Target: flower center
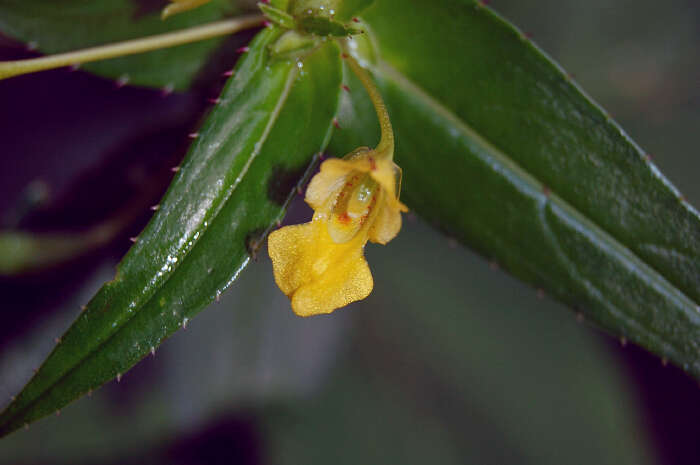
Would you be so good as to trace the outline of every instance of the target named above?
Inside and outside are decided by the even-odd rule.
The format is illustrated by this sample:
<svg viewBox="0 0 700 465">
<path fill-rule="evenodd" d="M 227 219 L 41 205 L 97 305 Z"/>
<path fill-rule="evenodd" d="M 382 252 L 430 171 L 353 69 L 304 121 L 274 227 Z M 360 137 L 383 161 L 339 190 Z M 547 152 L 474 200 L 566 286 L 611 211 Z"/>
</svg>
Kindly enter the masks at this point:
<svg viewBox="0 0 700 465">
<path fill-rule="evenodd" d="M 337 197 L 328 220 L 328 231 L 331 238 L 335 243 L 345 243 L 353 239 L 367 222 L 371 212 L 376 203 L 380 187 L 376 181 L 368 174 L 359 172 L 352 172 Z"/>
</svg>

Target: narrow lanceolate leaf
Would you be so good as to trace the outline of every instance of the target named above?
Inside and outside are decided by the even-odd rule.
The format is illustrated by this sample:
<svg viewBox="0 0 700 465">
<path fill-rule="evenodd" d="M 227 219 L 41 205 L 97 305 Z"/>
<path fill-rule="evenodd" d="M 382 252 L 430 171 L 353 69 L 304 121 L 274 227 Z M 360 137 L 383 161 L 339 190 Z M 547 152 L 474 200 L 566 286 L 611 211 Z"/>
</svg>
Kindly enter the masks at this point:
<svg viewBox="0 0 700 465">
<path fill-rule="evenodd" d="M 479 3 L 465 0 L 418 1 L 377 0 L 364 17 L 378 45 L 378 59 L 370 65 L 384 92 L 396 130 L 398 162 L 404 170 L 404 198 L 410 207 L 440 228 L 491 259 L 521 279 L 543 289 L 618 336 L 638 343 L 700 377 L 700 217 L 621 129 L 552 62 L 524 36 Z M 343 130 L 336 135 L 330 146 L 342 154 L 342 148 L 377 134 L 369 116 L 372 110 L 360 91 L 347 95 L 338 118 Z M 441 24 L 428 32 L 422 24 Z"/>
<path fill-rule="evenodd" d="M 323 149 L 328 140 L 337 106 L 341 77 L 339 52 L 335 43 L 327 43 L 296 63 L 269 56 L 268 47 L 279 35 L 278 30 L 266 29 L 255 40 L 222 94 L 221 99 L 204 124 L 177 176 L 154 217 L 119 266 L 116 276 L 97 293 L 36 374 L 16 399 L 0 416 L 0 434 L 4 435 L 27 423 L 55 411 L 83 394 L 124 373 L 215 298 L 232 283 L 247 263 L 266 233 L 283 216 L 284 208 L 313 155 Z"/>
<path fill-rule="evenodd" d="M 31 0 L 1 0 L 0 5 L 0 33 L 26 43 L 28 47 L 49 54 L 71 51 L 88 47 L 174 31 L 220 19 L 226 14 L 236 13 L 231 3 L 223 0 L 214 0 L 209 4 L 187 13 L 174 16 L 165 21 L 160 18 L 161 8 L 167 3 L 127 0 Z M 190 85 L 222 39 L 211 39 L 204 41 L 137 55 L 86 64 L 83 68 L 97 74 L 137 85 L 185 89 Z"/>
</svg>

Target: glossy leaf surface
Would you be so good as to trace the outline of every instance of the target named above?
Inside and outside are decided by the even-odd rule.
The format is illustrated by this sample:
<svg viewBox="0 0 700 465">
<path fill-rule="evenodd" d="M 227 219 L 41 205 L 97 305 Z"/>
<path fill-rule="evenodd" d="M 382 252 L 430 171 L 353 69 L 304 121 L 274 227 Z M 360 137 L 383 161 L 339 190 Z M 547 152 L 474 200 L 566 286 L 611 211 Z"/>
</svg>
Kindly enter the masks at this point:
<svg viewBox="0 0 700 465">
<path fill-rule="evenodd" d="M 328 139 L 337 106 L 341 77 L 337 45 L 326 43 L 299 62 L 276 59 L 268 53 L 268 47 L 280 34 L 276 29 L 265 29 L 255 40 L 222 94 L 220 102 L 207 118 L 187 157 L 154 217 L 119 266 L 116 277 L 102 288 L 61 340 L 47 360 L 18 397 L 0 416 L 0 434 L 6 434 L 27 423 L 55 411 L 78 397 L 125 372 L 191 318 L 233 282 L 255 252 L 265 234 L 281 219 L 286 205 L 313 154 L 323 150 Z"/>
<path fill-rule="evenodd" d="M 178 30 L 216 20 L 236 12 L 231 3 L 218 0 L 185 14 L 177 15 L 163 22 L 160 17 L 161 8 L 167 3 L 129 0 L 63 0 L 59 2 L 51 0 L 2 0 L 0 4 L 0 33 L 21 41 L 43 53 L 57 53 Z M 156 87 L 170 87 L 174 89 L 186 89 L 197 75 L 222 39 L 211 39 L 204 41 L 137 55 L 86 64 L 84 68 L 91 72 L 115 79 L 127 80 L 131 84 Z"/>
<path fill-rule="evenodd" d="M 404 171 L 403 199 L 418 213 L 527 282 L 543 289 L 619 336 L 634 341 L 700 376 L 700 222 L 696 213 L 612 120 L 574 85 L 568 77 L 524 36 L 478 2 L 450 0 L 432 2 L 379 0 L 362 16 L 370 26 L 380 58 L 371 66 L 387 101 L 397 137 L 397 160 Z M 339 132 L 330 146 L 339 155 L 345 147 L 379 137 L 371 108 L 358 83 L 352 81 L 338 120 L 345 131 Z M 425 23 L 441 25 L 436 29 L 423 29 Z"/>
</svg>

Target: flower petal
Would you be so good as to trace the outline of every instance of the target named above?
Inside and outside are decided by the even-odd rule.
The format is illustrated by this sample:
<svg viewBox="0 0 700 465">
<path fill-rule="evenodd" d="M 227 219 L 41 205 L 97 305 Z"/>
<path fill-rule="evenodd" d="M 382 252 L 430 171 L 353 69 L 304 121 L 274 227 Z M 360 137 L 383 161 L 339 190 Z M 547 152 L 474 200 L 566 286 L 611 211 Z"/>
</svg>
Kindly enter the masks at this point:
<svg viewBox="0 0 700 465">
<path fill-rule="evenodd" d="M 390 204 L 394 208 L 404 212 L 408 211 L 407 207 L 399 201 L 397 195 L 400 189 L 401 175 L 401 170 L 391 159 L 381 159 L 372 163 L 372 167 L 370 174 L 381 186 L 383 190 L 387 193 L 386 202 Z"/>
<path fill-rule="evenodd" d="M 377 216 L 371 226 L 369 232 L 369 240 L 375 243 L 385 245 L 396 236 L 401 228 L 402 220 L 399 208 L 387 202 L 382 202 Z M 387 193 L 382 194 L 386 197 Z"/>
<path fill-rule="evenodd" d="M 314 238 L 317 234 L 316 229 L 318 225 L 313 223 L 287 226 L 272 232 L 268 238 L 268 253 L 272 261 L 275 280 L 280 289 L 288 296 L 292 295 L 298 288 L 308 281 L 308 269 L 309 251 L 313 246 Z"/>
<path fill-rule="evenodd" d="M 321 209 L 329 198 L 337 193 L 342 187 L 348 175 L 353 169 L 352 164 L 344 160 L 333 158 L 325 161 L 321 164 L 320 171 L 312 179 L 307 188 L 305 200 L 314 210 Z"/>
<path fill-rule="evenodd" d="M 334 310 L 345 306 L 352 302 L 366 298 L 371 293 L 373 286 L 373 279 L 368 265 L 360 248 L 344 257 L 342 261 L 330 268 L 316 280 L 300 288 L 293 294 L 291 304 L 295 313 L 300 316 L 307 316 L 330 313 Z"/>
<path fill-rule="evenodd" d="M 278 286 L 291 300 L 292 308 L 298 316 L 307 316 L 328 313 L 368 296 L 373 288 L 373 277 L 362 252 L 367 241 L 384 244 L 395 238 L 401 227 L 401 212 L 409 210 L 397 199 L 401 181 L 401 170 L 392 160 L 366 147 L 360 147 L 342 159 L 331 159 L 324 161 L 319 172 L 311 181 L 306 193 L 306 202 L 316 211 L 310 223 L 282 228 L 269 234 L 268 251 L 273 263 L 273 272 Z"/>
<path fill-rule="evenodd" d="M 356 238 L 346 243 L 336 244 L 329 235 L 323 215 L 317 213 L 311 223 L 284 227 L 271 233 L 268 240 L 268 252 L 272 260 L 275 280 L 280 289 L 292 300 L 292 309 L 300 316 L 308 316 L 331 312 L 350 303 L 367 297 L 373 288 L 373 280 L 367 263 L 363 255 L 363 247 L 367 240 L 367 234 L 358 234 Z"/>
</svg>

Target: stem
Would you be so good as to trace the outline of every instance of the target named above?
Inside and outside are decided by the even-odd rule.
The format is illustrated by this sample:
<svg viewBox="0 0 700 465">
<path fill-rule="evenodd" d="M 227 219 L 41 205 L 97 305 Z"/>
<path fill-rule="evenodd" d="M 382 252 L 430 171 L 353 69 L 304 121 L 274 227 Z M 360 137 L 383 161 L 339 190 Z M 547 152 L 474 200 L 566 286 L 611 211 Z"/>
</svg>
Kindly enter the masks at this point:
<svg viewBox="0 0 700 465">
<path fill-rule="evenodd" d="M 209 2 L 211 0 L 171 0 L 171 3 L 162 10 L 161 19 L 166 19 L 171 16 L 179 13 L 194 9 Z"/>
<path fill-rule="evenodd" d="M 93 47 L 77 51 L 23 60 L 0 62 L 0 79 L 3 79 L 28 73 L 129 55 L 190 43 L 233 33 L 260 25 L 264 20 L 263 15 L 248 15 L 207 24 L 178 31 L 101 46 Z"/>
<path fill-rule="evenodd" d="M 366 90 L 374 106 L 379 121 L 381 132 L 381 138 L 375 150 L 379 153 L 388 153 L 389 158 L 393 158 L 394 146 L 394 135 L 388 112 L 380 93 L 371 77 L 368 73 L 346 49 L 344 57 L 354 74 L 359 78 Z"/>
</svg>

